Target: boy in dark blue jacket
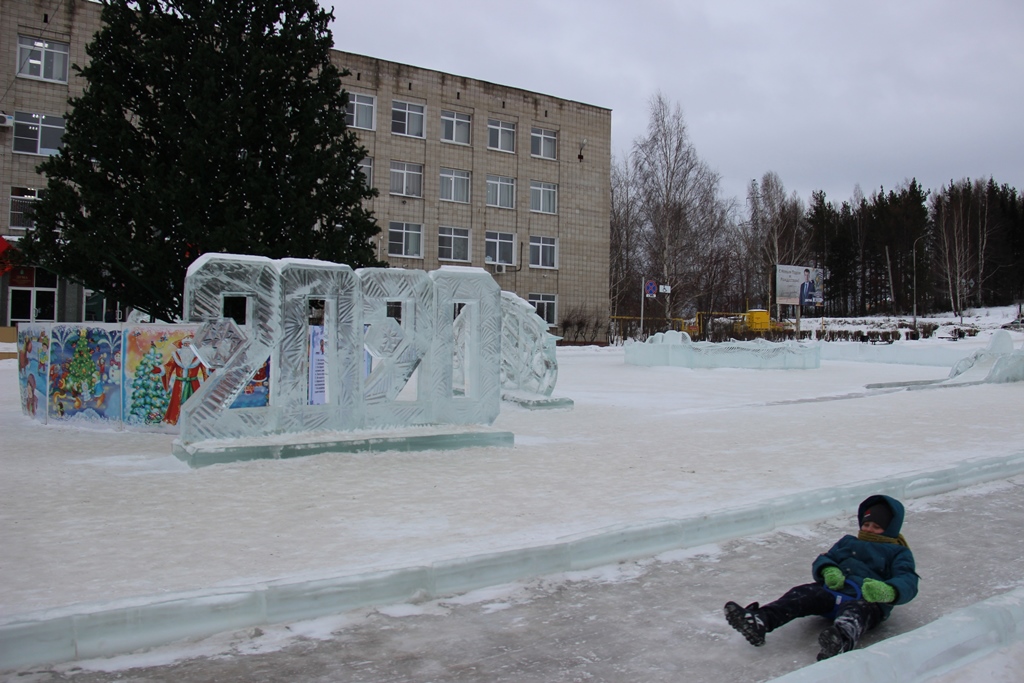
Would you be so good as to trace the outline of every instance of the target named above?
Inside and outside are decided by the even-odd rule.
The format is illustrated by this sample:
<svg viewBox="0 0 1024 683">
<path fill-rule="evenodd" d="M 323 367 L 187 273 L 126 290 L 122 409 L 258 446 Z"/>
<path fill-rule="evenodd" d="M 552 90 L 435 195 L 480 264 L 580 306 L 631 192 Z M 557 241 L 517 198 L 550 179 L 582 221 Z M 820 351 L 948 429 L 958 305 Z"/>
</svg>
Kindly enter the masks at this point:
<svg viewBox="0 0 1024 683">
<path fill-rule="evenodd" d="M 762 607 L 756 602 L 744 608 L 732 601 L 725 604 L 727 622 L 755 646 L 765 645 L 765 634 L 798 617 L 817 615 L 833 619 L 832 624 L 819 635 L 819 661 L 853 649 L 863 633 L 876 626 L 888 617 L 894 605 L 905 604 L 914 598 L 919 590 L 913 555 L 900 532 L 904 519 L 904 506 L 896 499 L 883 495 L 873 495 L 861 503 L 858 512 L 860 531 L 857 537 L 846 535 L 826 553 L 818 556 L 812 567 L 813 583 L 794 587 L 779 599 Z"/>
</svg>

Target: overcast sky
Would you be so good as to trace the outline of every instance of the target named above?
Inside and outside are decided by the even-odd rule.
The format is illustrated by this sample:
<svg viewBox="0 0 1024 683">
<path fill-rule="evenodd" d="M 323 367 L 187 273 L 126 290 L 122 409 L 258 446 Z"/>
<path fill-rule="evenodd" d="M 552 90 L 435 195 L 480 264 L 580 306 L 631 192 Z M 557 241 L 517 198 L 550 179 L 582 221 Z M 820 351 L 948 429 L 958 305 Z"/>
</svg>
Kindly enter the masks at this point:
<svg viewBox="0 0 1024 683">
<path fill-rule="evenodd" d="M 380 0 L 348 3 L 320 0 L 326 7 L 335 6 L 334 38 L 337 49 L 571 99 L 612 109 L 612 153 L 623 157 L 647 127 L 650 98 L 658 92 L 681 106 L 697 153 L 721 175 L 723 195 L 744 199 L 747 182 L 772 169 L 807 203 L 813 190 L 822 189 L 837 203 L 849 199 L 858 183 L 867 196 L 882 186 L 889 191 L 914 176 L 926 189 L 938 189 L 951 179 L 990 177 L 1024 191 L 1024 3 L 1020 0 L 599 0 Z"/>
</svg>

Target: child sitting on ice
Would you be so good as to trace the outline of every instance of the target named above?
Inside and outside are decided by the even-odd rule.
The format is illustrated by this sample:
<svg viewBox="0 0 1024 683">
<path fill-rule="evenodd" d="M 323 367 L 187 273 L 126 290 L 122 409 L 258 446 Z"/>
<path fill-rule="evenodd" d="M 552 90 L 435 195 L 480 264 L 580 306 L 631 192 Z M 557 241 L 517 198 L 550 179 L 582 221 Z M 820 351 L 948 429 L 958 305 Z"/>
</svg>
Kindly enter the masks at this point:
<svg viewBox="0 0 1024 683">
<path fill-rule="evenodd" d="M 775 602 L 762 606 L 755 602 L 744 608 L 734 602 L 727 602 L 724 609 L 727 622 L 755 646 L 765 645 L 765 634 L 796 618 L 812 615 L 826 616 L 834 621 L 819 636 L 819 661 L 853 649 L 863 633 L 876 626 L 888 617 L 894 605 L 905 604 L 914 598 L 919 590 L 913 555 L 900 532 L 904 519 L 904 506 L 896 499 L 883 495 L 873 495 L 861 503 L 858 512 L 860 531 L 857 537 L 846 535 L 826 553 L 818 556 L 812 567 L 813 583 L 794 587 Z"/>
</svg>

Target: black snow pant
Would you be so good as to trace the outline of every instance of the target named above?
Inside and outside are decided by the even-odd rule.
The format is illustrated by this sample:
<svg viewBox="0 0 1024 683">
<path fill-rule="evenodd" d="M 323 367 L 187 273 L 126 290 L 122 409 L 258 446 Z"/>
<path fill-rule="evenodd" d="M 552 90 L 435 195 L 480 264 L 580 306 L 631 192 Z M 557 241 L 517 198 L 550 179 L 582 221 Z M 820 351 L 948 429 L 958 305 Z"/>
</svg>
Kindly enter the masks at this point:
<svg viewBox="0 0 1024 683">
<path fill-rule="evenodd" d="M 794 587 L 779 599 L 760 608 L 760 613 L 767 629 L 770 632 L 796 618 L 814 615 L 827 616 L 835 606 L 835 596 L 819 584 L 813 583 Z M 858 599 L 844 602 L 839 608 L 833 622 L 851 642 L 851 647 L 855 646 L 862 634 L 876 626 L 885 618 L 883 612 L 878 604 Z"/>
</svg>

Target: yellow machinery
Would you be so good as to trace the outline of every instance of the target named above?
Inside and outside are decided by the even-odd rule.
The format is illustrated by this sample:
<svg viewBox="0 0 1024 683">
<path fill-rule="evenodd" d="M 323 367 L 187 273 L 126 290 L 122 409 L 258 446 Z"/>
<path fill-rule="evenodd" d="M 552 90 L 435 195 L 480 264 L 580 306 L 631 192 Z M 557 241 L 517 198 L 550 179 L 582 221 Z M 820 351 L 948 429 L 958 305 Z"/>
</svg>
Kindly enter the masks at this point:
<svg viewBox="0 0 1024 683">
<path fill-rule="evenodd" d="M 771 323 L 769 311 L 762 309 L 754 309 L 746 311 L 745 318 L 746 328 L 753 332 L 765 332 L 771 330 Z"/>
<path fill-rule="evenodd" d="M 744 313 L 728 312 L 698 312 L 696 318 L 697 334 L 702 338 L 706 337 L 708 331 L 707 326 L 711 320 L 718 318 L 726 318 L 732 320 L 733 333 L 739 336 L 745 333 L 763 334 L 774 331 L 781 332 L 792 328 L 786 324 L 772 321 L 768 310 L 762 309 L 751 309 Z"/>
</svg>

